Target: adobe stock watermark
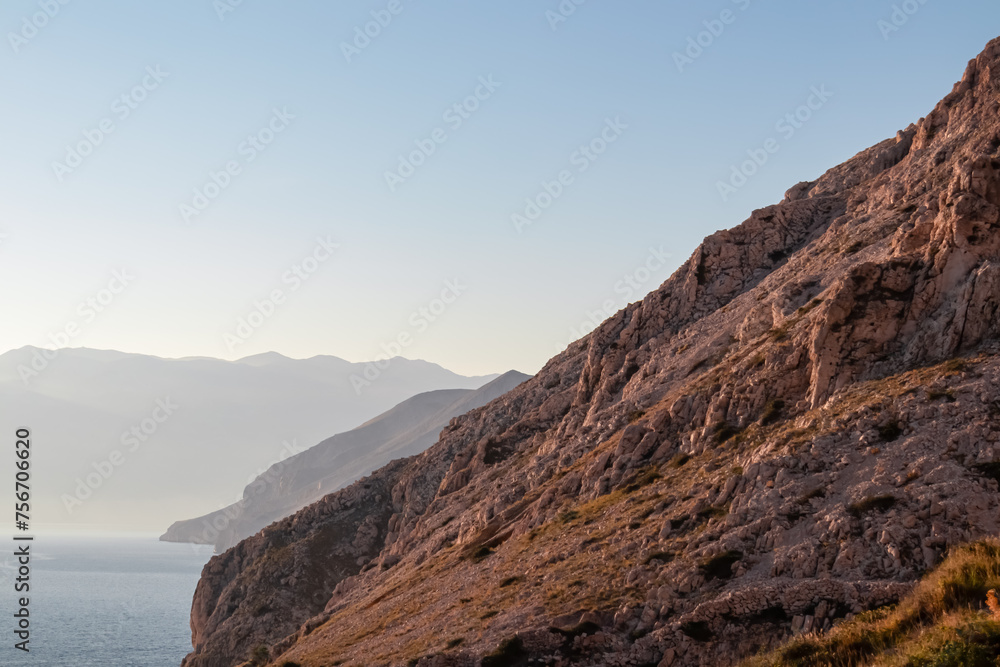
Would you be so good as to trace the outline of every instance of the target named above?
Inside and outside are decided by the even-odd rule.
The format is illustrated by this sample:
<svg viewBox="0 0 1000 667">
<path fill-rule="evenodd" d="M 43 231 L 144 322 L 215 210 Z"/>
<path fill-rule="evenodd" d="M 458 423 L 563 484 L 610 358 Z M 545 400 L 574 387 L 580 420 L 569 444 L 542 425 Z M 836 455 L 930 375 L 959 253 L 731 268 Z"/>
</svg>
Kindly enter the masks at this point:
<svg viewBox="0 0 1000 667">
<path fill-rule="evenodd" d="M 692 36 L 688 37 L 686 47 L 681 51 L 675 51 L 672 56 L 679 73 L 683 73 L 686 67 L 692 65 L 697 60 L 722 37 L 728 26 L 732 25 L 737 21 L 739 14 L 728 8 L 721 11 L 717 17 L 703 21 L 703 25 L 705 29 Z M 736 6 L 740 11 L 745 11 L 752 5 L 752 0 L 731 0 L 732 4 Z"/>
<path fill-rule="evenodd" d="M 824 85 L 811 87 L 810 94 L 804 104 L 780 118 L 775 125 L 775 130 L 782 139 L 772 137 L 766 140 L 761 147 L 747 150 L 748 159 L 738 165 L 732 165 L 729 178 L 725 181 L 717 181 L 716 187 L 723 202 L 728 202 L 731 196 L 735 194 L 748 183 L 751 178 L 759 172 L 782 147 L 782 141 L 790 141 L 800 129 L 813 118 L 814 114 L 822 108 L 834 95 Z"/>
<path fill-rule="evenodd" d="M 415 149 L 405 155 L 399 155 L 397 168 L 392 171 L 386 171 L 384 177 L 391 193 L 395 193 L 398 187 L 402 185 L 415 174 L 418 169 L 425 164 L 429 158 L 437 152 L 439 146 L 449 141 L 448 129 L 437 127 L 426 138 L 414 140 Z M 479 77 L 479 84 L 469 96 L 445 109 L 441 118 L 452 132 L 458 131 L 481 107 L 482 103 L 490 99 L 503 83 L 495 81 L 492 74 Z"/>
<path fill-rule="evenodd" d="M 200 215 L 231 186 L 235 178 L 242 174 L 245 166 L 251 164 L 265 151 L 269 148 L 279 135 L 285 131 L 296 117 L 285 108 L 274 108 L 270 120 L 256 132 L 247 136 L 235 149 L 238 157 L 228 160 L 219 171 L 210 171 L 206 182 L 202 186 L 194 187 L 192 201 L 179 204 L 180 216 L 185 223 L 190 223 L 192 219 Z"/>
<path fill-rule="evenodd" d="M 27 387 L 32 380 L 40 376 L 58 356 L 61 348 L 67 347 L 82 334 L 85 326 L 92 323 L 115 302 L 118 297 L 134 282 L 135 278 L 127 269 L 114 270 L 106 285 L 80 302 L 76 310 L 78 318 L 70 319 L 60 328 L 49 333 L 47 337 L 46 347 L 35 350 L 28 365 L 18 364 L 17 371 L 22 382 Z"/>
<path fill-rule="evenodd" d="M 366 364 L 361 373 L 352 373 L 349 380 L 357 396 L 369 387 L 391 366 L 392 359 L 401 355 L 403 351 L 412 346 L 418 337 L 429 329 L 432 324 L 439 320 L 466 291 L 468 286 L 462 284 L 460 279 L 446 280 L 439 295 L 411 313 L 407 321 L 409 327 L 401 331 L 392 339 L 380 344 L 381 353 L 372 361 Z"/>
<path fill-rule="evenodd" d="M 340 49 L 348 64 L 370 46 L 394 20 L 398 16 L 405 10 L 406 6 L 402 0 L 389 0 L 384 9 L 374 10 L 370 12 L 372 20 L 354 28 L 352 41 L 341 42 Z"/>
<path fill-rule="evenodd" d="M 67 512 L 71 514 L 82 505 L 115 474 L 118 469 L 126 463 L 130 454 L 134 454 L 149 441 L 180 407 L 171 400 L 169 396 L 157 400 L 149 414 L 122 432 L 119 441 L 123 448 L 112 450 L 106 458 L 91 464 L 93 471 L 76 480 L 76 487 L 73 493 L 63 493 L 60 498 Z"/>
<path fill-rule="evenodd" d="M 888 19 L 879 19 L 876 24 L 883 37 L 884 41 L 888 41 L 893 33 L 899 32 L 922 7 L 927 4 L 929 0 L 905 0 L 898 4 L 893 4 Z"/>
<path fill-rule="evenodd" d="M 565 194 L 566 190 L 574 184 L 578 175 L 585 173 L 608 149 L 613 144 L 617 142 L 629 127 L 619 116 L 613 119 L 609 118 L 605 119 L 605 125 L 599 134 L 573 152 L 569 159 L 570 167 L 560 171 L 552 181 L 542 180 L 539 192 L 525 200 L 525 206 L 522 210 L 511 215 L 510 219 L 517 233 L 521 234 L 525 229 L 538 221 L 546 210 Z"/>
<path fill-rule="evenodd" d="M 120 610 L 115 624 L 104 625 L 102 622 L 102 628 L 97 634 L 101 641 L 108 643 L 114 642 L 115 644 L 120 646 L 129 626 L 137 620 L 140 616 L 140 611 L 137 603 L 139 599 L 137 595 L 132 595 L 128 601 L 120 603 Z"/>
<path fill-rule="evenodd" d="M 268 486 L 277 481 L 286 467 L 286 462 L 289 458 L 307 450 L 298 444 L 296 439 L 283 441 L 277 459 L 248 477 L 247 486 L 234 503 L 225 507 L 210 520 L 206 517 L 203 521 L 203 530 L 200 537 L 203 544 L 212 544 L 235 522 L 240 520 L 246 512 L 246 501 L 263 494 L 267 491 Z"/>
<path fill-rule="evenodd" d="M 587 0 L 561 0 L 555 10 L 546 10 L 545 17 L 549 24 L 552 32 L 556 32 L 559 26 L 569 20 L 576 12 L 579 7 L 586 4 Z"/>
<path fill-rule="evenodd" d="M 236 11 L 240 7 L 244 4 L 244 0 L 214 0 L 212 5 L 220 22 L 225 21 L 226 15 Z"/>
<path fill-rule="evenodd" d="M 290 295 L 296 292 L 327 262 L 331 259 L 340 246 L 328 237 L 318 237 L 315 245 L 309 253 L 282 273 L 279 283 L 285 287 L 275 287 L 264 297 L 254 301 L 252 307 L 248 313 L 240 317 L 233 331 L 224 333 L 223 339 L 230 353 L 235 352 L 236 348 L 248 341 L 266 322 L 270 320 L 287 301 Z"/>
<path fill-rule="evenodd" d="M 82 138 L 74 144 L 66 146 L 66 152 L 63 161 L 53 161 L 52 166 L 53 171 L 60 184 L 68 176 L 83 165 L 87 158 L 91 156 L 118 127 L 116 123 L 124 122 L 147 100 L 152 92 L 158 89 L 170 74 L 161 70 L 160 65 L 146 67 L 145 74 L 139 83 L 126 92 L 115 98 L 110 105 L 110 115 L 102 119 L 93 127 L 82 130 Z"/>
<path fill-rule="evenodd" d="M 22 18 L 20 30 L 16 32 L 8 32 L 8 41 L 15 55 L 19 54 L 22 48 L 28 45 L 55 17 L 61 13 L 63 7 L 69 4 L 72 0 L 38 0 L 39 11 Z"/>
<path fill-rule="evenodd" d="M 587 312 L 584 319 L 579 325 L 570 327 L 568 342 L 564 345 L 555 344 L 556 353 L 562 352 L 567 345 L 591 332 L 621 309 L 649 290 L 648 283 L 668 266 L 668 261 L 673 255 L 664 251 L 663 246 L 655 247 L 650 246 L 646 258 L 634 269 L 625 275 L 613 285 L 613 291 L 619 298 L 604 300 L 599 308 Z"/>
</svg>

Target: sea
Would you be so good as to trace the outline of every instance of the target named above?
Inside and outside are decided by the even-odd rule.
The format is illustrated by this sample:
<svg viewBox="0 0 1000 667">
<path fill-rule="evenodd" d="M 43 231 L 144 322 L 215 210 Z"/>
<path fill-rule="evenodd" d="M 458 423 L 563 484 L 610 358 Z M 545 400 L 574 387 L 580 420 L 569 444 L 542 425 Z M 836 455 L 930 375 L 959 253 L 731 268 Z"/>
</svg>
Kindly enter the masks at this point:
<svg viewBox="0 0 1000 667">
<path fill-rule="evenodd" d="M 29 594 L 14 592 L 19 566 L 14 556 L 15 542 L 8 537 L 0 539 L 0 645 L 0 666 L 68 667 L 178 667 L 184 656 L 191 651 L 190 614 L 192 597 L 203 567 L 212 555 L 212 547 L 159 542 L 155 535 L 136 534 L 38 535 L 31 544 Z M 18 598 L 28 596 L 30 643 L 28 653 L 15 649 Z"/>
</svg>

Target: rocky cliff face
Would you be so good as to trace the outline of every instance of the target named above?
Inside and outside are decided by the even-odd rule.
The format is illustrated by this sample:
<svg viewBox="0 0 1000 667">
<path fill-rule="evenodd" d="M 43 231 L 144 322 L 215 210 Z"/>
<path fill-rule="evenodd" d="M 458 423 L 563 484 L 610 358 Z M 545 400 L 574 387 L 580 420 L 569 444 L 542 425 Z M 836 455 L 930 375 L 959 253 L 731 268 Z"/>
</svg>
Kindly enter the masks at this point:
<svg viewBox="0 0 1000 667">
<path fill-rule="evenodd" d="M 521 665 L 533 658 L 552 665 L 728 665 L 797 631 L 821 631 L 851 614 L 895 600 L 950 546 L 1000 531 L 1000 349 L 997 344 L 1000 283 L 1000 39 L 970 64 L 961 82 L 926 118 L 817 179 L 791 188 L 782 203 L 755 212 L 742 226 L 710 236 L 660 289 L 622 311 L 550 362 L 536 377 L 490 404 L 453 421 L 424 454 L 391 465 L 266 530 L 209 562 L 196 594 L 192 622 L 195 650 L 184 663 L 191 667 L 240 665 L 259 645 L 276 665 Z"/>
</svg>

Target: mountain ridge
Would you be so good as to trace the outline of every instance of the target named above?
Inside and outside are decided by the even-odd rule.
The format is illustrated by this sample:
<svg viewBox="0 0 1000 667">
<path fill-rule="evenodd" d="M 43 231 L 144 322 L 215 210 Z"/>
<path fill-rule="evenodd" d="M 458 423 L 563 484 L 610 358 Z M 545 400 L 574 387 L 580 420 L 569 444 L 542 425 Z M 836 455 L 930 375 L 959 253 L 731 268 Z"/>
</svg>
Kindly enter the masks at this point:
<svg viewBox="0 0 1000 667">
<path fill-rule="evenodd" d="M 194 519 L 175 522 L 160 539 L 164 541 L 206 543 L 214 544 L 217 551 L 223 551 L 268 525 L 351 483 L 394 459 L 419 453 L 435 442 L 439 432 L 453 419 L 492 400 L 531 377 L 515 371 L 508 371 L 478 389 L 448 389 L 426 392 L 407 399 L 389 410 L 351 430 L 334 436 L 271 466 L 248 485 L 239 501 L 225 508 Z"/>
<path fill-rule="evenodd" d="M 27 347 L 0 355 L 0 394 L 11 431 L 28 423 L 45 446 L 35 454 L 37 464 L 47 472 L 37 480 L 33 495 L 36 512 L 52 524 L 127 525 L 160 531 L 180 516 L 194 516 L 232 503 L 251 477 L 286 455 L 375 416 L 416 393 L 440 388 L 477 388 L 493 377 L 467 378 L 444 369 L 399 361 L 388 366 L 377 382 L 360 394 L 351 386 L 350 376 L 364 369 L 330 357 L 307 361 L 255 364 L 213 359 L 174 360 L 144 355 L 70 347 L 45 355 L 39 348 Z M 174 406 L 167 414 L 159 407 L 162 402 Z M 137 427 L 142 437 L 136 443 L 134 431 Z"/>
<path fill-rule="evenodd" d="M 1000 38 L 969 64 L 960 82 L 925 118 L 813 180 L 793 186 L 779 204 L 754 211 L 742 225 L 709 236 L 658 290 L 622 310 L 552 360 L 530 381 L 452 423 L 424 454 L 389 465 L 240 543 L 207 564 L 193 601 L 191 667 L 240 665 L 260 646 L 258 664 L 462 666 L 524 664 L 531 659 L 554 665 L 728 665 L 804 630 L 822 632 L 850 616 L 901 599 L 948 548 L 1000 532 L 998 484 L 1000 321 Z"/>
</svg>

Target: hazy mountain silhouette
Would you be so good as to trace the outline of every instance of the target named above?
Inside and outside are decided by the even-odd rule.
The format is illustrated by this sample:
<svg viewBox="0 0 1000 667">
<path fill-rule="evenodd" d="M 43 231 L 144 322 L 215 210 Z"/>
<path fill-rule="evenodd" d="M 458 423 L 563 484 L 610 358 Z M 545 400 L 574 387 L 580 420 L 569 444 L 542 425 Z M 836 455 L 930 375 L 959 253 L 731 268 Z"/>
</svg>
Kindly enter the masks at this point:
<svg viewBox="0 0 1000 667">
<path fill-rule="evenodd" d="M 454 389 L 426 392 L 406 400 L 385 413 L 350 431 L 332 437 L 301 453 L 274 465 L 245 488 L 242 500 L 226 508 L 195 519 L 175 522 L 161 540 L 215 544 L 220 551 L 255 533 L 272 522 L 287 516 L 332 492 L 344 487 L 395 459 L 419 453 L 435 443 L 441 431 L 454 418 L 490 402 L 531 377 L 512 370 L 477 390 Z"/>
<path fill-rule="evenodd" d="M 166 359 L 151 356 L 85 349 L 64 349 L 47 361 L 38 348 L 26 347 L 0 355 L 0 393 L 5 433 L 26 425 L 33 431 L 33 505 L 36 521 L 48 524 L 96 524 L 107 527 L 159 529 L 183 515 L 198 515 L 237 501 L 239 490 L 272 464 L 334 433 L 346 431 L 418 393 L 441 389 L 475 389 L 497 377 L 464 377 L 427 362 L 395 358 L 359 393 L 352 384 L 351 377 L 363 377 L 365 366 L 327 355 L 299 361 L 270 352 L 233 362 L 208 358 Z"/>
</svg>

